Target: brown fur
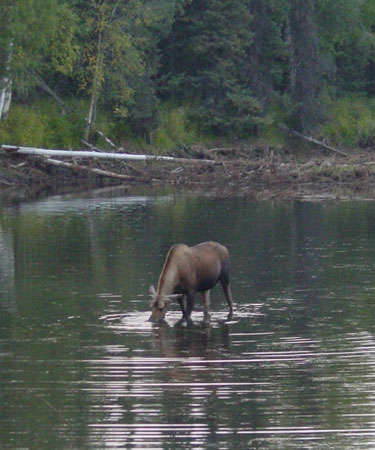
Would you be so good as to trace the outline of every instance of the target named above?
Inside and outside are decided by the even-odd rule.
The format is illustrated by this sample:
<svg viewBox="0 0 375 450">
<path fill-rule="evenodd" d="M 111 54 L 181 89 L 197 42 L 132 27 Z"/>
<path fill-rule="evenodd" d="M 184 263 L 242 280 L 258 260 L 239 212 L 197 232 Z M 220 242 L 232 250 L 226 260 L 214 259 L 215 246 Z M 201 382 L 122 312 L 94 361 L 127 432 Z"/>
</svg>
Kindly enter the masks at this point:
<svg viewBox="0 0 375 450">
<path fill-rule="evenodd" d="M 196 292 L 203 292 L 205 313 L 208 313 L 209 301 L 209 290 L 212 288 L 220 281 L 222 285 L 231 314 L 233 310 L 232 299 L 229 284 L 229 255 L 227 249 L 219 243 L 213 242 L 204 242 L 193 247 L 189 247 L 184 244 L 177 244 L 171 247 L 167 255 L 159 280 L 157 290 L 154 294 L 151 305 L 152 313 L 150 320 L 162 320 L 168 308 L 169 301 L 168 296 L 174 296 L 180 294 L 179 300 L 184 318 L 189 318 L 193 308 L 194 296 Z M 186 307 L 182 297 L 186 295 Z"/>
</svg>

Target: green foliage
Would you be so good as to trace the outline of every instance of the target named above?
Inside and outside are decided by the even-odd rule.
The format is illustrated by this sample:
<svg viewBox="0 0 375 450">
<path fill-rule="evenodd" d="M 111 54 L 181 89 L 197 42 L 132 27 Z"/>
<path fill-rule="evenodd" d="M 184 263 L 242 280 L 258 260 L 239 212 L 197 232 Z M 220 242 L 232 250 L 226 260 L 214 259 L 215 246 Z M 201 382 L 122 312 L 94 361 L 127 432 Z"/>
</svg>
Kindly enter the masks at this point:
<svg viewBox="0 0 375 450">
<path fill-rule="evenodd" d="M 45 128 L 45 124 L 40 115 L 31 109 L 20 105 L 14 105 L 12 108 L 6 120 L 2 120 L 0 128 L 0 139 L 1 143 L 10 143 L 13 145 L 42 146 L 44 142 Z"/>
<path fill-rule="evenodd" d="M 254 116 L 258 115 L 261 108 L 242 79 L 241 64 L 251 43 L 253 34 L 251 28 L 252 17 L 246 2 L 239 0 L 232 0 L 225 2 L 217 0 L 198 0 L 187 3 L 185 10 L 178 16 L 168 39 L 163 45 L 163 71 L 169 82 L 169 97 L 182 101 L 193 101 L 197 105 L 191 112 L 192 117 L 202 124 L 201 128 L 206 132 L 210 130 L 220 135 L 249 131 L 254 124 Z"/>
<path fill-rule="evenodd" d="M 375 100 L 364 97 L 352 96 L 343 97 L 339 99 L 331 105 L 331 119 L 325 123 L 320 132 L 336 145 L 342 145 L 348 147 L 355 147 L 359 145 L 366 145 L 370 144 L 374 145 L 375 141 Z"/>
<path fill-rule="evenodd" d="M 72 74 L 78 48 L 74 42 L 76 30 L 75 14 L 69 8 L 67 2 L 55 0 L 25 0 L 14 2 L 10 0 L 3 0 L 0 6 L 0 14 L 4 27 L 0 33 L 0 52 L 10 56 L 10 74 L 14 88 L 16 88 L 18 96 L 24 96 L 36 87 L 36 79 L 32 76 L 33 72 L 46 72 L 51 76 L 59 74 Z"/>
<path fill-rule="evenodd" d="M 187 107 L 177 107 L 167 103 L 162 106 L 160 114 L 159 125 L 152 135 L 152 143 L 154 147 L 162 149 L 172 149 L 184 145 L 190 145 L 198 142 L 202 140 L 202 136 L 198 136 L 196 128 L 189 120 Z"/>
<path fill-rule="evenodd" d="M 199 126 L 199 129 L 205 133 L 212 131 L 219 136 L 244 137 L 252 133 L 257 124 L 259 116 L 262 110 L 260 103 L 251 95 L 251 91 L 237 87 L 226 93 L 227 94 L 215 102 L 210 98 L 203 101 L 200 105 L 193 108 L 190 114 L 191 119 Z"/>
<path fill-rule="evenodd" d="M 271 97 L 273 92 L 277 91 L 284 92 L 286 85 L 286 75 L 288 71 L 288 61 L 290 48 L 290 43 L 288 39 L 291 4 L 290 0 L 272 0 L 267 2 L 257 1 L 251 2 L 251 13 L 253 17 L 251 25 L 251 29 L 253 33 L 253 37 L 250 49 L 247 55 L 247 60 L 244 67 L 244 76 L 249 79 L 250 87 L 258 100 Z"/>
<path fill-rule="evenodd" d="M 17 145 L 32 146 L 46 148 L 82 148 L 80 141 L 82 133 L 82 129 L 84 125 L 82 105 L 73 100 L 71 103 L 74 107 L 74 113 L 62 115 L 60 110 L 52 100 L 43 100 L 34 103 L 32 107 L 21 105 L 14 105 L 6 119 L 0 122 L 0 142 Z"/>
<path fill-rule="evenodd" d="M 85 2 L 77 1 L 86 5 L 79 10 L 82 33 L 80 37 L 80 44 L 82 51 L 79 63 L 79 83 L 80 91 L 91 96 L 91 101 L 96 109 L 97 103 L 111 112 L 116 117 L 129 120 L 135 131 L 141 134 L 148 134 L 156 125 L 156 113 L 158 102 L 152 77 L 156 74 L 159 59 L 157 45 L 160 39 L 169 31 L 178 0 L 149 1 L 143 0 L 120 0 L 116 2 L 109 0 L 94 0 L 88 6 Z"/>
<path fill-rule="evenodd" d="M 332 140 L 350 145 L 365 144 L 373 133 L 371 97 L 375 95 L 375 0 L 115 0 L 1 0 L 0 5 L 2 24 L 0 31 L 0 89 L 11 79 L 13 94 L 13 104 L 7 121 L 0 122 L 1 138 L 31 145 L 58 146 L 80 146 L 80 137 L 85 129 L 84 117 L 89 117 L 119 142 L 139 139 L 142 144 L 152 139 L 156 146 L 169 148 L 201 139 L 205 136 L 250 138 L 257 137 L 279 140 L 278 124 L 282 122 L 305 133 L 327 132 Z M 62 116 L 53 101 L 41 99 L 41 80 L 68 104 L 75 97 L 75 113 Z M 354 94 L 358 97 L 358 119 L 344 107 Z M 327 114 L 326 105 L 330 105 L 333 114 Z M 334 118 L 324 125 L 326 118 Z M 16 131 L 17 120 L 21 129 Z"/>
</svg>

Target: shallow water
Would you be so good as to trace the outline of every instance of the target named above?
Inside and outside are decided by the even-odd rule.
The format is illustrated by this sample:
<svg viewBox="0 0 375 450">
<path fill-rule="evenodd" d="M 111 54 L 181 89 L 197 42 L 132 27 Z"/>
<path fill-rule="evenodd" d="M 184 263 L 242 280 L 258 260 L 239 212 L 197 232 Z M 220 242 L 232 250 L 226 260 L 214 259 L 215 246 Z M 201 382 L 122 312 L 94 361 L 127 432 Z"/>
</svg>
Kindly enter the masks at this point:
<svg viewBox="0 0 375 450">
<path fill-rule="evenodd" d="M 265 202 L 253 203 L 241 198 L 222 199 L 165 195 L 145 197 L 69 198 L 57 197 L 0 210 L 0 431 L 0 448 L 226 448 L 257 448 L 336 449 L 375 448 L 375 202 Z M 211 319 L 205 322 L 200 301 L 196 302 L 192 324 L 183 323 L 177 305 L 167 314 L 165 325 L 149 324 L 148 285 L 156 284 L 168 247 L 175 242 L 196 243 L 210 239 L 225 243 L 231 254 L 232 289 L 236 314 L 228 321 L 226 302 L 219 286 L 213 290 Z"/>
</svg>

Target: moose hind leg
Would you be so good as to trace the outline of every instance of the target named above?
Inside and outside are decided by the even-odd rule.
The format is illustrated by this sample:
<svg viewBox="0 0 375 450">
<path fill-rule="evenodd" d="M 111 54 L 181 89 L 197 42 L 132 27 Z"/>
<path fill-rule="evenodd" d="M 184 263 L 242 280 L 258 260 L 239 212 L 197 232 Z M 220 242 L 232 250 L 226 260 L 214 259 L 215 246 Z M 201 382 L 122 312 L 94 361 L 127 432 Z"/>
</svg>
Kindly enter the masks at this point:
<svg viewBox="0 0 375 450">
<path fill-rule="evenodd" d="M 233 313 L 233 303 L 232 296 L 230 288 L 230 284 L 228 279 L 222 279 L 221 282 L 222 286 L 226 299 L 226 300 L 229 307 L 230 313 L 231 316 Z"/>
<path fill-rule="evenodd" d="M 186 310 L 185 297 L 186 296 L 182 295 L 178 298 L 178 301 L 180 305 L 183 316 L 184 318 L 186 314 Z"/>
</svg>

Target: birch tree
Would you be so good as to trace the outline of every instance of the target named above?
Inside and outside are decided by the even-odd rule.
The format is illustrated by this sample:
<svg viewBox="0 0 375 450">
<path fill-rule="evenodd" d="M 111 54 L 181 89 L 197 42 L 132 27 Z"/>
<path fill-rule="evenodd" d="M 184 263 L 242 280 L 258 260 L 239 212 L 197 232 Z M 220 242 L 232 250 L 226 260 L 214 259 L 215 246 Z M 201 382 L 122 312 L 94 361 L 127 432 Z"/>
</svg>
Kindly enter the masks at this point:
<svg viewBox="0 0 375 450">
<path fill-rule="evenodd" d="M 95 121 L 98 102 L 102 99 L 115 117 L 128 118 L 130 114 L 130 108 L 134 107 L 136 99 L 135 94 L 140 85 L 146 88 L 148 80 L 156 74 L 158 58 L 157 44 L 163 35 L 163 30 L 168 31 L 172 23 L 175 7 L 182 0 L 160 0 L 156 1 L 136 0 L 94 0 L 90 2 L 84 1 L 80 2 L 81 29 L 86 30 L 86 34 L 82 35 L 82 54 L 80 80 L 81 90 L 89 94 L 89 104 L 84 135 L 85 141 L 89 139 L 90 130 Z"/>
<path fill-rule="evenodd" d="M 43 73 L 53 77 L 58 73 L 67 74 L 72 72 L 77 49 L 73 42 L 75 32 L 74 28 L 75 20 L 67 2 L 55 0 L 22 0 L 15 2 L 11 0 L 0 0 L 0 15 L 3 27 L 0 33 L 0 118 L 4 116 L 9 110 L 12 94 L 12 89 L 16 89 L 19 98 L 24 97 L 38 85 L 41 79 L 36 75 Z"/>
<path fill-rule="evenodd" d="M 85 9 L 81 19 L 85 21 L 88 33 L 85 37 L 86 42 L 83 46 L 83 56 L 81 78 L 80 82 L 82 90 L 88 92 L 90 100 L 84 135 L 84 140 L 88 141 L 91 128 L 96 118 L 97 105 L 105 83 L 108 83 L 111 78 L 116 78 L 117 82 L 113 112 L 119 116 L 126 117 L 128 111 L 126 105 L 133 93 L 128 81 L 130 75 L 139 75 L 143 72 L 144 67 L 140 52 L 136 45 L 137 39 L 131 32 L 131 21 L 136 19 L 142 2 L 138 0 L 125 0 L 109 1 L 93 0 L 90 4 L 89 9 Z"/>
<path fill-rule="evenodd" d="M 0 15 L 4 24 L 3 30 L 0 36 L 0 120 L 6 116 L 9 110 L 11 101 L 12 93 L 11 65 L 13 49 L 13 41 L 8 26 L 12 11 L 12 5 L 5 3 L 0 4 Z"/>
<path fill-rule="evenodd" d="M 12 55 L 13 41 L 10 41 L 8 48 L 5 53 L 4 51 L 5 61 L 2 65 L 4 69 L 3 68 L 3 72 L 0 83 L 0 120 L 6 116 L 9 110 L 11 102 L 12 92 L 11 64 L 12 59 Z"/>
</svg>

